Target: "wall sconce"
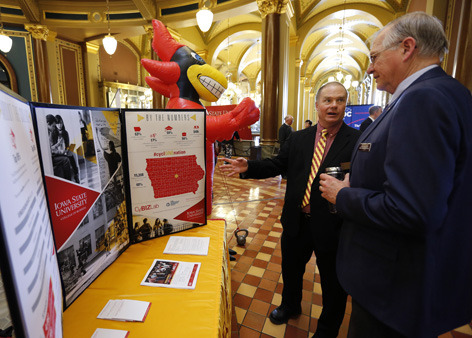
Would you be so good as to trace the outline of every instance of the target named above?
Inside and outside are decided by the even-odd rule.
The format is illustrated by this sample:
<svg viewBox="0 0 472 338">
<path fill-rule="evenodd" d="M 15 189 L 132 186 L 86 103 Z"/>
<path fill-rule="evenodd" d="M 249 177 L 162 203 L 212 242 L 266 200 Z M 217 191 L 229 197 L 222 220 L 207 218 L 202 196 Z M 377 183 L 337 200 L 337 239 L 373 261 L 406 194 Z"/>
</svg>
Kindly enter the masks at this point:
<svg viewBox="0 0 472 338">
<path fill-rule="evenodd" d="M 107 10 L 106 17 L 107 15 L 108 35 L 103 38 L 102 42 L 105 50 L 109 55 L 113 55 L 115 53 L 117 46 L 117 41 L 110 33 L 110 24 L 109 5 L 109 1 L 107 0 L 106 2 Z"/>
<path fill-rule="evenodd" d="M 202 32 L 207 32 L 210 28 L 212 24 L 213 18 L 213 14 L 204 4 L 203 7 L 196 13 L 196 17 L 198 25 L 198 26 Z"/>
<path fill-rule="evenodd" d="M 11 50 L 12 44 L 12 39 L 4 33 L 3 28 L 3 23 L 1 20 L 1 11 L 0 13 L 0 50 L 5 53 L 7 53 Z"/>
</svg>

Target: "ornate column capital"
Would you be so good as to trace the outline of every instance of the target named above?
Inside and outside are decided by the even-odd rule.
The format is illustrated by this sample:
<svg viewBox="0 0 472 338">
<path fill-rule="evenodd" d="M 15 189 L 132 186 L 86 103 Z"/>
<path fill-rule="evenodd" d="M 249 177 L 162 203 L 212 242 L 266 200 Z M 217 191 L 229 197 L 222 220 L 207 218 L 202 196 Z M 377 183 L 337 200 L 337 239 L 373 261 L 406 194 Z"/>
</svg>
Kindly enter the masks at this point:
<svg viewBox="0 0 472 338">
<path fill-rule="evenodd" d="M 147 36 L 150 40 L 152 40 L 154 32 L 153 31 L 153 26 L 151 25 L 147 25 L 143 26 L 143 27 Z"/>
<path fill-rule="evenodd" d="M 257 0 L 257 4 L 260 12 L 261 12 L 261 17 L 263 18 L 269 14 L 281 14 L 286 12 L 286 8 L 287 6 L 288 0 Z"/>
<path fill-rule="evenodd" d="M 47 28 L 47 26 L 36 24 L 25 24 L 25 29 L 36 39 L 40 39 L 46 41 L 54 41 L 57 35 L 57 32 L 52 31 Z"/>
</svg>

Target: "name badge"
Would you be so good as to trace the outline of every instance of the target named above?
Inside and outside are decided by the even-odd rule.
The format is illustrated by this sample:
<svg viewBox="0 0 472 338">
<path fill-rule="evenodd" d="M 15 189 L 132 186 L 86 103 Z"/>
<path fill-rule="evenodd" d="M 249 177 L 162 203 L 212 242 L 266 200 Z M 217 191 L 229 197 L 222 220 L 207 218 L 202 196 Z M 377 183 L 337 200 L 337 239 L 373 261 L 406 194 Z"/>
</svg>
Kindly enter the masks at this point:
<svg viewBox="0 0 472 338">
<path fill-rule="evenodd" d="M 371 143 L 360 143 L 358 149 L 359 151 L 364 152 L 370 152 L 371 147 Z"/>
</svg>

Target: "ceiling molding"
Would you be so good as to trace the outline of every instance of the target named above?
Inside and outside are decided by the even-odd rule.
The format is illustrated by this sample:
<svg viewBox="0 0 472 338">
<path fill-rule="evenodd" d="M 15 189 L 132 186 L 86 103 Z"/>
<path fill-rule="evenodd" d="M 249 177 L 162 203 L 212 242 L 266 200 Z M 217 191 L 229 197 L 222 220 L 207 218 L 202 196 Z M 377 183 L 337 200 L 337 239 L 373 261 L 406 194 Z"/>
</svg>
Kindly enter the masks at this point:
<svg viewBox="0 0 472 338">
<path fill-rule="evenodd" d="M 20 7 L 24 14 L 27 20 L 32 23 L 40 23 L 42 18 L 41 15 L 41 11 L 37 0 L 18 0 Z"/>
</svg>

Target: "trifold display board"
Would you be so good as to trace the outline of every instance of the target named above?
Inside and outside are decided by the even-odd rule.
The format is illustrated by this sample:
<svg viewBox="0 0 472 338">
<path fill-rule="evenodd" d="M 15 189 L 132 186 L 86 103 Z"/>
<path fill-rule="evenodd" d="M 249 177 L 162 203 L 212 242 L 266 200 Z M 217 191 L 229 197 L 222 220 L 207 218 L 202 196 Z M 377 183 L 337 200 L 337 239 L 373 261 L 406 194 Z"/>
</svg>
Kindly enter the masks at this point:
<svg viewBox="0 0 472 338">
<path fill-rule="evenodd" d="M 0 91 L 0 211 L 0 264 L 11 315 L 17 337 L 62 337 L 62 301 L 61 282 L 43 182 L 29 103 Z"/>
<path fill-rule="evenodd" d="M 122 110 L 28 103 L 9 92 L 0 90 L 0 154 L 2 161 L 0 168 L 0 237 L 2 271 L 15 330 L 21 336 L 61 337 L 62 333 L 61 323 L 62 307 L 70 305 L 130 244 L 181 231 L 206 224 L 205 203 L 205 110 Z"/>
</svg>

